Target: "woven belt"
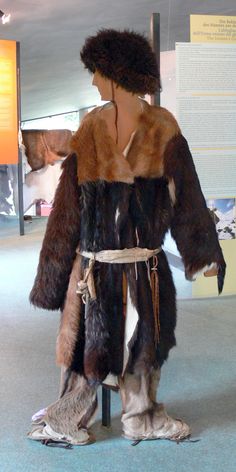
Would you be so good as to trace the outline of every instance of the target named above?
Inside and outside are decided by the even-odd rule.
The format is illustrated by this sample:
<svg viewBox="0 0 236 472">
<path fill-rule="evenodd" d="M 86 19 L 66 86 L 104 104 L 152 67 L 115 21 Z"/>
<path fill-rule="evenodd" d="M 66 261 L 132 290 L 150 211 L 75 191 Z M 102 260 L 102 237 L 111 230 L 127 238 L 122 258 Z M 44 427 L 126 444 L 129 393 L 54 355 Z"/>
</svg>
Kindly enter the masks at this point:
<svg viewBox="0 0 236 472">
<path fill-rule="evenodd" d="M 162 249 L 162 247 L 152 250 L 145 248 L 134 247 L 129 249 L 127 248 L 120 250 L 104 250 L 97 252 L 89 252 L 77 250 L 77 253 L 89 259 L 89 266 L 85 271 L 83 280 L 78 282 L 78 286 L 77 293 L 83 296 L 83 300 L 85 303 L 85 299 L 84 295 L 89 294 L 92 300 L 96 298 L 96 294 L 94 281 L 93 274 L 93 267 L 96 261 L 106 263 L 117 263 L 121 264 L 128 263 L 134 263 L 146 261 L 152 257 L 157 255 Z"/>
<path fill-rule="evenodd" d="M 136 248 L 129 248 L 131 249 L 126 248 L 121 250 L 103 250 L 96 253 L 83 251 L 78 251 L 79 254 L 93 261 L 97 261 L 105 263 L 132 263 L 146 261 L 158 253 L 163 249 L 160 247 L 156 249 L 152 250 L 145 248 L 134 247 Z"/>
<path fill-rule="evenodd" d="M 151 280 L 150 278 L 152 293 L 153 305 L 155 324 L 155 339 L 158 343 L 160 334 L 159 311 L 159 292 L 157 270 L 157 259 L 156 255 L 163 249 L 160 247 L 152 250 L 145 248 L 134 247 L 129 249 L 127 248 L 120 250 L 105 250 L 97 252 L 96 253 L 77 250 L 76 252 L 82 256 L 89 259 L 89 264 L 85 271 L 83 280 L 78 282 L 77 294 L 82 295 L 82 299 L 85 304 L 89 297 L 92 299 L 96 299 L 96 293 L 93 272 L 93 267 L 96 261 L 111 264 L 115 263 L 121 264 L 128 263 L 147 262 L 150 258 L 155 257 L 155 263 L 153 269 L 152 267 Z"/>
</svg>

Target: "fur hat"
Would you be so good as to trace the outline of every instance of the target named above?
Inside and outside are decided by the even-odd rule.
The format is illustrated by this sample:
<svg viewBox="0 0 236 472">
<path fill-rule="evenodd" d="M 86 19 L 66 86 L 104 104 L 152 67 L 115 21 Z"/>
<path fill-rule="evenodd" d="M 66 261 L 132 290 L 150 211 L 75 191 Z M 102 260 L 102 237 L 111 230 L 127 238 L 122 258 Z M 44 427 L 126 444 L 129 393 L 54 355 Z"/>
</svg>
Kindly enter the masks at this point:
<svg viewBox="0 0 236 472">
<path fill-rule="evenodd" d="M 130 92 L 144 95 L 145 93 L 154 94 L 160 87 L 160 78 L 155 55 L 149 43 L 145 37 L 138 33 L 132 32 L 127 30 L 123 31 L 119 31 L 112 29 L 101 29 L 95 36 L 91 36 L 87 38 L 80 54 L 82 62 L 89 71 L 94 73 L 96 70 L 105 77 L 112 80 L 125 89 Z"/>
</svg>

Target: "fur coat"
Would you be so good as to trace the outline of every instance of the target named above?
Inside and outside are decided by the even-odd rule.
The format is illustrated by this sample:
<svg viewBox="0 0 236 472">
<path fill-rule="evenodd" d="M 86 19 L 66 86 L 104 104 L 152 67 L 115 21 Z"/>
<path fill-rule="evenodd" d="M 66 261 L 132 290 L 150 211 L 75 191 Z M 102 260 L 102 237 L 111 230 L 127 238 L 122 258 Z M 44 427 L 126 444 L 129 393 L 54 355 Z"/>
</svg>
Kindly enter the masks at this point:
<svg viewBox="0 0 236 472">
<path fill-rule="evenodd" d="M 109 135 L 106 124 L 97 108 L 87 115 L 72 139 L 71 146 L 72 151 L 63 164 L 63 172 L 56 192 L 53 210 L 50 215 L 41 251 L 37 275 L 30 296 L 31 302 L 36 306 L 51 310 L 62 309 L 62 314 L 57 343 L 57 361 L 72 371 L 82 374 L 93 381 L 102 381 L 109 372 L 119 375 L 122 371 L 125 317 L 122 297 L 123 277 L 125 273 L 130 289 L 130 296 L 139 316 L 138 326 L 130 346 L 129 372 L 144 372 L 153 367 L 161 366 L 175 342 L 176 309 L 175 290 L 170 269 L 164 251 L 158 254 L 160 338 L 157 346 L 154 340 L 154 321 L 152 297 L 149 278 L 151 268 L 144 262 L 137 263 L 137 272 L 133 264 L 110 264 L 95 262 L 94 274 L 97 298 L 89 302 L 86 312 L 80 297 L 76 293 L 77 283 L 82 277 L 89 260 L 79 255 L 76 249 L 95 252 L 102 250 L 130 248 L 137 246 L 152 249 L 162 246 L 166 232 L 170 229 L 184 263 L 186 276 L 190 281 L 196 272 L 213 262 L 219 266 L 218 281 L 219 291 L 222 291 L 225 269 L 225 264 L 213 222 L 206 205 L 188 146 L 173 116 L 165 108 L 149 106 L 145 101 L 143 112 L 126 159 Z"/>
</svg>

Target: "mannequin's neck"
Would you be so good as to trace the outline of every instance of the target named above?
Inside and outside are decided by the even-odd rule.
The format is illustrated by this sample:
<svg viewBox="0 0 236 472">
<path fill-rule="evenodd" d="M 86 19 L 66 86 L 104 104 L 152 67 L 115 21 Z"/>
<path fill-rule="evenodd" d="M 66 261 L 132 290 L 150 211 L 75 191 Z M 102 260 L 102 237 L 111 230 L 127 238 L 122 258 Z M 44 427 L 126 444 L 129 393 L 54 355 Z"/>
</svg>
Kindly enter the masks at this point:
<svg viewBox="0 0 236 472">
<path fill-rule="evenodd" d="M 142 103 L 138 95 L 137 94 L 133 94 L 119 87 L 117 87 L 116 89 L 115 87 L 114 98 L 114 103 L 115 101 L 120 116 L 129 116 L 135 118 L 141 114 L 142 110 Z"/>
</svg>

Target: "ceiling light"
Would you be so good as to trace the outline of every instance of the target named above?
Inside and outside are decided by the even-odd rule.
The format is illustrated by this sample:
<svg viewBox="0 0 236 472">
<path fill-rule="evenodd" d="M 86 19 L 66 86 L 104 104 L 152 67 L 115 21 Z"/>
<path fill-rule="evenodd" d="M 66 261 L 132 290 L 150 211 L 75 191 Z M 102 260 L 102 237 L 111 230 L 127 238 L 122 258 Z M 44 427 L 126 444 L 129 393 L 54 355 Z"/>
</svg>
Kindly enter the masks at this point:
<svg viewBox="0 0 236 472">
<path fill-rule="evenodd" d="M 2 23 L 3 24 L 8 23 L 10 20 L 11 14 L 9 13 L 4 13 L 1 9 L 0 11 L 0 16 Z"/>
</svg>

